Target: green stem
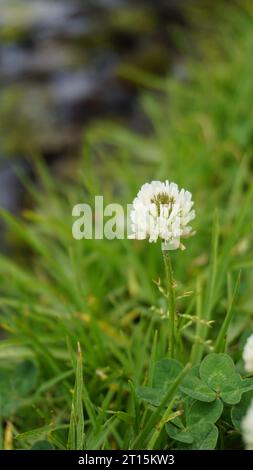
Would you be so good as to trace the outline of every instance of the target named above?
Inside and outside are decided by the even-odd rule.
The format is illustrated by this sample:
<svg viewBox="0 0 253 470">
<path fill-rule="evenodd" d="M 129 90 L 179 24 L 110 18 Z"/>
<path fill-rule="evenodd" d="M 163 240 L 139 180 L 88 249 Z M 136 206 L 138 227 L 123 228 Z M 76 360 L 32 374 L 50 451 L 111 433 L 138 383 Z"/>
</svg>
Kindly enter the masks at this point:
<svg viewBox="0 0 253 470">
<path fill-rule="evenodd" d="M 166 284 L 168 304 L 169 326 L 169 358 L 173 358 L 175 354 L 175 348 L 176 326 L 176 306 L 175 289 L 175 285 L 172 268 L 170 254 L 169 256 L 168 250 L 162 250 L 165 268 L 166 278 Z"/>
<path fill-rule="evenodd" d="M 160 421 L 156 426 L 153 434 L 147 446 L 148 451 L 149 450 L 151 450 L 155 449 L 156 444 L 159 437 L 164 427 L 168 421 L 170 417 L 175 401 L 175 396 L 171 401 L 163 417 Z"/>
</svg>

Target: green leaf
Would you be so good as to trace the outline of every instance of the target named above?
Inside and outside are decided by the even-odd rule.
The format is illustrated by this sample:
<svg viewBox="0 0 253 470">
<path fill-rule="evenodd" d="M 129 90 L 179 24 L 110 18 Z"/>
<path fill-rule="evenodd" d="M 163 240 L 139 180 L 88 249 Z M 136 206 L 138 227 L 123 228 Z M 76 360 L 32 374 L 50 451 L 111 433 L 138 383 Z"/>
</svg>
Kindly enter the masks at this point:
<svg viewBox="0 0 253 470">
<path fill-rule="evenodd" d="M 210 388 L 214 390 L 219 397 L 226 403 L 232 405 L 238 403 L 241 399 L 241 395 L 247 391 L 253 389 L 253 383 L 252 379 L 248 379 L 242 380 L 240 375 L 236 372 L 234 364 L 232 360 L 228 355 L 219 353 L 211 353 L 202 362 L 200 366 L 200 378 L 207 383 Z"/>
<path fill-rule="evenodd" d="M 65 429 L 68 429 L 69 425 L 65 424 L 59 425 L 54 425 L 54 423 L 50 423 L 50 424 L 37 428 L 31 430 L 23 433 L 17 434 L 15 438 L 19 440 L 26 441 L 42 438 L 47 435 L 53 432 L 53 431 L 57 431 Z"/>
<path fill-rule="evenodd" d="M 164 390 L 150 387 L 140 387 L 142 386 L 136 388 L 138 389 L 136 390 L 138 397 L 146 401 L 155 406 L 159 406 L 164 396 L 165 392 Z"/>
<path fill-rule="evenodd" d="M 192 422 L 185 427 L 181 425 L 179 426 L 169 422 L 166 426 L 166 430 L 170 438 L 185 444 L 186 445 L 182 447 L 186 449 L 203 450 L 210 450 L 215 448 L 218 436 L 218 430 L 216 426 L 212 422 L 206 421 L 201 416 L 201 407 L 198 415 L 196 407 L 196 414 L 192 418 Z M 210 414 L 213 420 L 219 417 L 218 411 L 220 414 L 222 410 L 222 405 L 220 402 L 220 405 L 216 406 L 216 411 Z M 200 405 L 204 405 L 205 408 L 210 407 L 214 404 L 200 403 Z M 197 416 L 202 418 L 197 422 Z M 195 402 L 197 406 L 200 402 Z"/>
<path fill-rule="evenodd" d="M 158 360 L 154 365 L 152 387 L 137 387 L 137 395 L 142 399 L 146 401 L 155 406 L 159 406 L 165 395 L 169 387 L 173 384 L 183 368 L 181 364 L 177 361 L 173 359 L 165 359 Z"/>
<path fill-rule="evenodd" d="M 205 402 L 211 402 L 215 400 L 216 398 L 216 393 L 212 390 L 201 380 L 196 376 L 196 372 L 192 370 L 187 374 L 187 375 L 179 387 L 182 392 L 191 397 L 197 400 L 199 400 Z"/>
<path fill-rule="evenodd" d="M 241 422 L 243 418 L 244 418 L 251 403 L 253 399 L 253 391 L 249 391 L 249 392 L 244 393 L 240 402 L 231 408 L 231 419 L 233 424 L 237 430 L 241 432 Z"/>
<path fill-rule="evenodd" d="M 235 374 L 234 376 L 231 376 L 230 382 L 225 382 L 222 388 L 220 395 L 223 401 L 229 405 L 233 405 L 239 402 L 240 402 L 243 391 L 241 378 L 239 374 Z"/>
<path fill-rule="evenodd" d="M 212 423 L 208 422 L 202 422 L 191 426 L 190 431 L 193 438 L 193 442 L 188 446 L 184 448 L 196 450 L 211 450 L 215 449 L 218 437 L 218 430 L 216 426 Z"/>
<path fill-rule="evenodd" d="M 205 422 L 214 423 L 218 420 L 222 413 L 223 409 L 223 405 L 221 400 L 216 400 L 210 403 L 203 402 L 197 401 L 192 401 L 188 402 L 186 410 L 186 420 L 187 426 L 191 426 L 198 423 Z"/>
<path fill-rule="evenodd" d="M 29 395 L 36 387 L 38 376 L 38 370 L 35 364 L 31 361 L 27 360 L 18 365 L 13 372 L 3 369 L 0 370 L 0 388 L 1 392 L 0 397 L 0 416 L 7 418 L 8 417 L 13 415 L 20 408 L 31 404 L 31 399 L 29 399 Z"/>
<path fill-rule="evenodd" d="M 241 376 L 240 378 L 240 382 L 239 387 L 241 391 L 242 389 L 242 393 L 248 392 L 253 390 L 253 378 L 251 378 L 241 379 Z"/>
<path fill-rule="evenodd" d="M 220 399 L 209 403 L 193 400 L 190 398 L 186 398 L 185 403 L 185 416 L 186 426 L 184 426 L 181 418 L 177 417 L 171 422 L 167 423 L 166 428 L 168 435 L 172 438 L 180 442 L 187 444 L 192 444 L 192 448 L 200 448 L 200 442 L 204 441 L 202 445 L 212 449 L 216 444 L 216 440 L 217 428 L 209 425 L 215 423 L 221 415 L 223 410 L 223 405 Z"/>
<path fill-rule="evenodd" d="M 115 414 L 120 420 L 127 424 L 132 426 L 134 423 L 134 417 L 131 415 L 125 412 L 121 411 L 116 411 Z"/>
<path fill-rule="evenodd" d="M 192 435 L 189 429 L 187 428 L 179 428 L 174 425 L 175 424 L 169 423 L 166 426 L 166 430 L 169 437 L 183 443 L 191 444 L 193 441 L 194 440 Z"/>
<path fill-rule="evenodd" d="M 177 361 L 173 359 L 166 359 L 166 358 L 156 362 L 154 369 L 152 387 L 160 389 L 166 388 L 172 384 L 182 370 L 183 368 L 181 364 Z"/>
<path fill-rule="evenodd" d="M 0 415 L 5 418 L 7 418 L 14 415 L 19 409 L 24 407 L 26 406 L 30 406 L 32 402 L 28 399 L 24 398 L 16 398 L 10 397 L 7 399 L 3 396 L 1 397 L 0 398 Z"/>
<path fill-rule="evenodd" d="M 212 353 L 205 357 L 200 366 L 200 378 L 205 381 L 208 386 L 214 390 L 218 391 L 222 390 L 225 384 L 230 382 L 235 373 L 235 368 L 234 364 L 232 360 L 228 355 L 224 354 L 220 354 Z"/>
<path fill-rule="evenodd" d="M 17 393 L 22 396 L 26 396 L 28 394 L 34 389 L 37 382 L 38 374 L 38 370 L 35 364 L 31 361 L 27 360 L 18 365 L 14 374 L 13 381 L 13 386 Z"/>
<path fill-rule="evenodd" d="M 163 409 L 169 402 L 169 406 L 167 411 L 171 412 L 171 407 L 173 406 L 174 400 L 179 384 L 181 383 L 188 371 L 190 366 L 191 365 L 187 364 L 177 377 L 173 384 L 168 388 L 162 401 L 160 404 L 148 419 L 143 428 L 139 434 L 135 439 L 132 445 L 133 449 L 145 448 L 144 444 L 146 439 L 149 435 L 151 431 L 156 425 L 160 418 L 160 415 Z M 166 413 L 163 415 L 166 416 Z M 158 432 L 159 435 L 159 429 Z"/>
<path fill-rule="evenodd" d="M 45 440 L 43 440 L 35 442 L 31 448 L 31 450 L 54 450 L 54 448 L 49 442 Z"/>
</svg>

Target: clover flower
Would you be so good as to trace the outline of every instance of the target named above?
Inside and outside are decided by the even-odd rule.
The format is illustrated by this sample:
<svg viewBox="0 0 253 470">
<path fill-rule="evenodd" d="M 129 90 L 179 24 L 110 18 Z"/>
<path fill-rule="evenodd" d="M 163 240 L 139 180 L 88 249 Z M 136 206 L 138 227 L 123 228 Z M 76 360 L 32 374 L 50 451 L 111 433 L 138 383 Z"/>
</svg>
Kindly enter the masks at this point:
<svg viewBox="0 0 253 470">
<path fill-rule="evenodd" d="M 247 372 L 253 372 L 253 334 L 249 336 L 244 347 L 243 353 L 244 367 Z"/>
<path fill-rule="evenodd" d="M 191 193 L 183 189 L 179 190 L 177 184 L 166 182 L 154 181 L 143 185 L 137 195 L 133 202 L 133 207 L 130 216 L 132 233 L 128 238 L 140 239 L 149 239 L 149 242 L 155 242 L 159 239 L 163 242 L 162 249 L 170 249 L 185 248 L 180 241 L 181 237 L 188 237 L 193 235 L 192 227 L 187 224 L 195 218 L 195 212 L 192 208 L 193 204 Z"/>
<path fill-rule="evenodd" d="M 242 434 L 246 447 L 247 450 L 253 450 L 253 399 L 247 411 L 246 415 L 243 419 L 241 423 Z"/>
</svg>

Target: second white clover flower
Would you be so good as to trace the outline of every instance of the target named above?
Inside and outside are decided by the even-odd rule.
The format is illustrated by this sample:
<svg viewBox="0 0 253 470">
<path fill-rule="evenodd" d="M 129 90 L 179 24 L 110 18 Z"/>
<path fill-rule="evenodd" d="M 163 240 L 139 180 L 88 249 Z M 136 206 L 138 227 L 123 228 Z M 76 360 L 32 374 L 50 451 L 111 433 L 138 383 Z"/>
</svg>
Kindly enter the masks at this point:
<svg viewBox="0 0 253 470">
<path fill-rule="evenodd" d="M 246 372 L 250 372 L 249 373 L 253 372 L 253 334 L 249 336 L 244 347 L 243 354 L 244 365 Z"/>
<path fill-rule="evenodd" d="M 247 411 L 246 415 L 243 419 L 241 423 L 242 433 L 243 439 L 247 450 L 253 450 L 253 399 Z"/>
</svg>

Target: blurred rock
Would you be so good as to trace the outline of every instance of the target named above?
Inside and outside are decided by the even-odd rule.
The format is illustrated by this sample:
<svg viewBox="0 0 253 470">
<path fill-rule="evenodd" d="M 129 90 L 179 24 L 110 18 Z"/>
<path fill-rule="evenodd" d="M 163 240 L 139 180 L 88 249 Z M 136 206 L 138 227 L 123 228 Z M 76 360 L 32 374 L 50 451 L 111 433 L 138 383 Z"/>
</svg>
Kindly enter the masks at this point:
<svg viewBox="0 0 253 470">
<path fill-rule="evenodd" d="M 17 81 L 23 79 L 30 80 L 34 78 L 48 78 L 49 75 L 58 72 L 56 71 L 67 69 L 75 66 L 78 61 L 77 54 L 72 50 L 66 46 L 62 46 L 53 42 L 48 41 L 43 43 L 36 49 L 32 50 L 26 49 L 22 49 L 13 44 L 1 49 L 1 74 L 3 79 Z"/>
<path fill-rule="evenodd" d="M 122 66 L 131 66 L 159 75 L 166 74 L 171 62 L 173 44 L 169 34 L 169 22 L 181 22 L 180 7 L 185 1 L 178 0 L 95 0 L 0 0 L 0 148 L 0 155 L 4 155 L 3 160 L 20 155 L 26 159 L 32 159 L 36 153 L 42 154 L 48 161 L 78 154 L 82 140 L 84 125 L 96 117 L 119 117 L 121 121 L 141 132 L 147 132 L 148 124 L 137 104 L 136 99 L 140 86 L 126 79 L 120 71 Z M 0 181 L 1 185 L 0 202 L 12 209 L 15 205 L 17 183 L 7 163 L 0 171 Z"/>
<path fill-rule="evenodd" d="M 15 160 L 11 162 L 6 162 L 0 166 L 0 207 L 10 212 L 15 214 L 21 209 L 22 205 L 22 198 L 23 190 L 21 182 L 21 178 L 17 175 L 27 175 L 29 171 L 29 167 L 24 161 L 20 160 Z"/>
</svg>

